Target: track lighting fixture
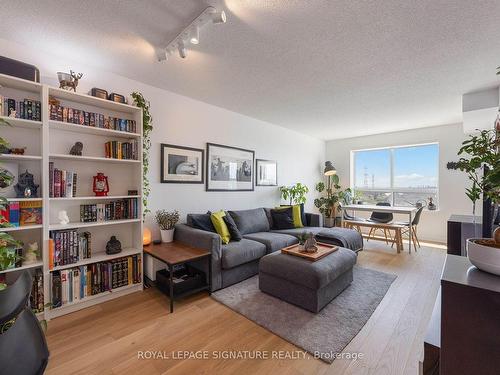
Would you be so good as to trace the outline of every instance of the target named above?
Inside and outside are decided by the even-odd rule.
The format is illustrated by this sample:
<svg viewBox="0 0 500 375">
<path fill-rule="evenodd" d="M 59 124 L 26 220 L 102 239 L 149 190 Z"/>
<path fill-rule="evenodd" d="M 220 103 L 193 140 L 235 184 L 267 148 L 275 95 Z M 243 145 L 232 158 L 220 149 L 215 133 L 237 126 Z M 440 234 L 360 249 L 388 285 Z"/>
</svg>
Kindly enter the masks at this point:
<svg viewBox="0 0 500 375">
<path fill-rule="evenodd" d="M 186 58 L 187 55 L 186 44 L 190 43 L 195 45 L 199 44 L 200 36 L 199 38 L 200 30 L 209 23 L 216 24 L 226 23 L 226 15 L 224 11 L 219 11 L 210 5 L 172 40 L 167 45 L 165 48 L 156 48 L 156 54 L 158 61 L 168 60 L 169 56 L 171 56 L 176 50 L 181 58 Z"/>
</svg>

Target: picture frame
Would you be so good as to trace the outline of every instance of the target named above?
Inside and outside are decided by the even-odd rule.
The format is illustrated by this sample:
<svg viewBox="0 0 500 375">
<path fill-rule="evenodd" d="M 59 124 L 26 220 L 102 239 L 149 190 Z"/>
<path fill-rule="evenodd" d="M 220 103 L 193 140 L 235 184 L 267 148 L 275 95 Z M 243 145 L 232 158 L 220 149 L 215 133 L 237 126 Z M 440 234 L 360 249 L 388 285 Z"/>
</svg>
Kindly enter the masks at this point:
<svg viewBox="0 0 500 375">
<path fill-rule="evenodd" d="M 206 191 L 254 191 L 254 177 L 255 151 L 229 146 L 211 143 L 207 143 L 206 184 Z"/>
<path fill-rule="evenodd" d="M 190 147 L 161 143 L 161 183 L 173 183 L 196 184 L 202 184 L 205 182 L 204 175 L 204 150 Z"/>
<path fill-rule="evenodd" d="M 273 160 L 257 159 L 256 158 L 255 176 L 256 186 L 278 186 L 277 167 L 277 162 Z"/>
</svg>

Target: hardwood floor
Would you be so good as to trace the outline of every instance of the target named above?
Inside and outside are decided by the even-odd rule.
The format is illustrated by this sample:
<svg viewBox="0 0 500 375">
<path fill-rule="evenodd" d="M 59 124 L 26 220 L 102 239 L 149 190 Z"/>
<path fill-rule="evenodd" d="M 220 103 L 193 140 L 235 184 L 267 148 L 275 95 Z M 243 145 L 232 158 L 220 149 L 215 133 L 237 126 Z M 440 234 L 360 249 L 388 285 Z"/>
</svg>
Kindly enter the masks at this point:
<svg viewBox="0 0 500 375">
<path fill-rule="evenodd" d="M 358 265 L 399 275 L 368 322 L 343 351 L 364 353 L 358 360 L 336 359 L 331 366 L 315 358 L 285 359 L 168 359 L 160 358 L 181 351 L 205 351 L 210 356 L 226 351 L 262 351 L 271 357 L 273 351 L 283 351 L 283 355 L 295 352 L 298 348 L 215 301 L 206 294 L 200 294 L 176 303 L 175 312 L 169 315 L 168 300 L 153 288 L 52 320 L 48 324 L 47 338 L 51 355 L 47 374 L 270 374 L 417 374 L 422 348 L 422 340 L 438 289 L 440 275 L 446 252 L 442 247 L 423 247 L 416 253 L 408 254 L 407 249 L 400 254 L 383 243 L 370 240 L 365 250 L 359 253 Z M 140 352 L 157 351 L 155 359 L 139 359 Z"/>
</svg>

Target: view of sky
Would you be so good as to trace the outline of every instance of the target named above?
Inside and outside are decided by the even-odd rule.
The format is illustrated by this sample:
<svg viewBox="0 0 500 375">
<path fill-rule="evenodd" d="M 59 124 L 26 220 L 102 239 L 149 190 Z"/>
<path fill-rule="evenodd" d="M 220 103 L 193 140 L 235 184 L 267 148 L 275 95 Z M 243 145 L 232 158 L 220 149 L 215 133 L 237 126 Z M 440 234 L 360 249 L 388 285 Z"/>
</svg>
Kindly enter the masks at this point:
<svg viewBox="0 0 500 375">
<path fill-rule="evenodd" d="M 391 188 L 391 183 L 390 178 L 391 174 L 390 170 L 391 166 L 391 152 L 394 159 L 394 188 L 433 188 L 437 187 L 438 180 L 439 156 L 439 148 L 437 144 L 387 149 L 360 151 L 355 152 L 354 158 L 355 168 L 355 186 L 359 188 Z"/>
</svg>

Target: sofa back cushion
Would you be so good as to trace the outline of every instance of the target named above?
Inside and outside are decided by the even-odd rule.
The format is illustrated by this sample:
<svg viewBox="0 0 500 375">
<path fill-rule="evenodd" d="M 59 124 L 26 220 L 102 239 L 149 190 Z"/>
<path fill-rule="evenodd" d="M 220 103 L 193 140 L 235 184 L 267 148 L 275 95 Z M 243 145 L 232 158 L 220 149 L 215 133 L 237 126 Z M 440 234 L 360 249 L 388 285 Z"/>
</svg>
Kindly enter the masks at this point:
<svg viewBox="0 0 500 375">
<path fill-rule="evenodd" d="M 271 214 L 273 219 L 273 230 L 294 229 L 295 227 L 293 216 L 293 207 L 287 207 L 283 208 L 275 209 L 271 210 Z"/>
<path fill-rule="evenodd" d="M 191 227 L 207 231 L 216 233 L 216 231 L 211 220 L 210 215 L 210 214 L 206 213 L 208 214 L 188 214 L 187 217 L 187 225 L 191 226 Z"/>
<path fill-rule="evenodd" d="M 228 211 L 234 220 L 239 230 L 242 235 L 259 232 L 266 232 L 270 230 L 269 222 L 265 212 L 263 208 L 259 208 L 255 209 L 247 210 L 232 211 Z"/>
</svg>

